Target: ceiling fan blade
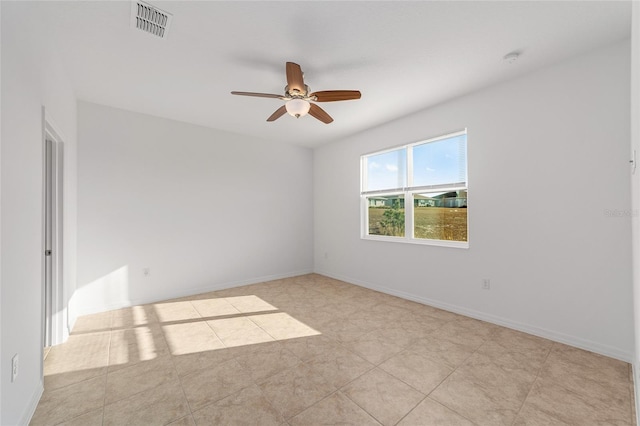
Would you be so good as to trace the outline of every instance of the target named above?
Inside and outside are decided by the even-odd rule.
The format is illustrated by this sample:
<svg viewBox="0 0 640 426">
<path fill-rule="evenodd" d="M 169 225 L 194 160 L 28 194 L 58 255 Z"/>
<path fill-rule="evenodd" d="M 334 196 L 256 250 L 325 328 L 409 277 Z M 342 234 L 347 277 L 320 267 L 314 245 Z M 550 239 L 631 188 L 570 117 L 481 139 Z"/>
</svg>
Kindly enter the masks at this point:
<svg viewBox="0 0 640 426">
<path fill-rule="evenodd" d="M 315 96 L 317 102 L 330 102 L 334 101 L 355 100 L 361 98 L 361 91 L 345 90 L 332 90 L 328 91 L 324 91 L 314 92 L 308 96 Z"/>
<path fill-rule="evenodd" d="M 296 90 L 301 93 L 305 93 L 305 88 L 302 71 L 300 65 L 292 62 L 286 62 L 286 75 L 287 79 L 288 89 L 290 93 Z"/>
<path fill-rule="evenodd" d="M 269 122 L 275 121 L 276 120 L 286 113 L 286 107 L 283 105 L 272 114 L 267 120 Z"/>
<path fill-rule="evenodd" d="M 310 109 L 308 113 L 312 116 L 326 124 L 333 122 L 333 118 L 326 113 L 322 108 L 315 104 L 311 103 L 310 105 Z"/>
<path fill-rule="evenodd" d="M 232 91 L 231 94 L 234 95 L 251 96 L 255 97 L 274 98 L 281 99 L 284 97 L 283 96 L 275 94 L 258 93 L 250 92 L 246 92 Z"/>
</svg>

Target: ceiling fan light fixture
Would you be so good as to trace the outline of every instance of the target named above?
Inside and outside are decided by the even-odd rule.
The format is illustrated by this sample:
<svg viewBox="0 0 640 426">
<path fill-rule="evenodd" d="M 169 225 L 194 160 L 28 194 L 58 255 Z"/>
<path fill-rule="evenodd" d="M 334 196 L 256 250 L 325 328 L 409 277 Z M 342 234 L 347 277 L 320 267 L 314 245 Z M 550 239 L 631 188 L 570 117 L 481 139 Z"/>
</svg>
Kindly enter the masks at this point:
<svg viewBox="0 0 640 426">
<path fill-rule="evenodd" d="M 310 108 L 310 103 L 305 100 L 296 98 L 286 102 L 285 107 L 288 113 L 289 114 L 297 118 L 301 117 L 305 115 L 309 112 Z"/>
</svg>

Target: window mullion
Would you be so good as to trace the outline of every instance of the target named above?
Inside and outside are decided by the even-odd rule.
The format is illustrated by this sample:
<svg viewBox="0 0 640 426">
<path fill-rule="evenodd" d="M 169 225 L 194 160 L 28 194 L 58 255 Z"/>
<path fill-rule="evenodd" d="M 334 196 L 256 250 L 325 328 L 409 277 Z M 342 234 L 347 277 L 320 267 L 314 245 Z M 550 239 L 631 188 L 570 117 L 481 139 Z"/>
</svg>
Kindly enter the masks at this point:
<svg viewBox="0 0 640 426">
<path fill-rule="evenodd" d="M 404 189 L 405 209 L 405 238 L 411 240 L 414 238 L 413 231 L 414 227 L 413 224 L 414 219 L 413 194 L 407 191 L 413 186 L 413 146 L 409 145 L 407 148 L 406 160 L 407 162 L 406 167 L 407 177 L 406 175 L 407 188 Z"/>
<path fill-rule="evenodd" d="M 406 191 L 404 196 L 405 200 L 405 238 L 409 240 L 414 240 L 414 200 L 413 193 Z"/>
</svg>

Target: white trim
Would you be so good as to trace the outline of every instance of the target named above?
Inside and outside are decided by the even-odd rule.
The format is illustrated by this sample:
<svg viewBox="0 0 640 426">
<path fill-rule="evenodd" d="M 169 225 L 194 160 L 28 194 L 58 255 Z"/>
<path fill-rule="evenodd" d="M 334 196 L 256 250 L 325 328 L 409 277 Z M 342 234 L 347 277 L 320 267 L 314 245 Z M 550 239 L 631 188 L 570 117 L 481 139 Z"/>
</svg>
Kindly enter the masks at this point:
<svg viewBox="0 0 640 426">
<path fill-rule="evenodd" d="M 640 377 L 638 375 L 640 371 L 637 370 L 636 365 L 632 362 L 632 373 L 633 385 L 634 395 L 631 396 L 634 398 L 632 402 L 635 406 L 635 412 L 636 416 L 635 421 L 636 421 L 636 425 L 640 425 L 640 398 L 638 397 L 638 393 L 640 389 L 638 386 L 638 382 L 640 381 Z"/>
<path fill-rule="evenodd" d="M 512 329 L 565 344 L 630 363 L 633 358 L 633 353 L 614 347 L 558 332 L 518 322 L 472 309 L 470 309 L 428 298 L 418 296 L 386 287 L 373 284 L 337 274 L 333 274 L 327 271 L 316 269 L 315 273 L 394 296 L 413 301 L 455 313 Z"/>
<path fill-rule="evenodd" d="M 431 239 L 421 239 L 408 236 L 402 237 L 398 237 L 378 235 L 370 235 L 366 234 L 362 235 L 361 239 L 365 240 L 411 244 L 420 245 L 435 246 L 468 249 L 469 247 L 469 241 L 460 241 L 439 240 Z M 407 232 L 407 226 L 405 226 L 405 235 Z"/>
<path fill-rule="evenodd" d="M 313 268 L 306 269 L 280 274 L 270 275 L 243 280 L 232 281 L 180 291 L 173 291 L 154 297 L 148 297 L 132 300 L 125 300 L 105 305 L 81 306 L 75 307 L 75 301 L 74 297 L 76 293 L 72 297 L 69 303 L 70 309 L 70 329 L 71 331 L 76 320 L 79 316 L 145 304 L 154 303 L 162 301 L 196 295 L 204 293 L 254 284 L 292 277 L 305 275 L 313 273 Z"/>
<path fill-rule="evenodd" d="M 41 380 L 36 388 L 34 392 L 31 396 L 19 423 L 21 425 L 29 425 L 36 410 L 38 404 L 42 396 L 44 390 L 43 381 Z"/>
<path fill-rule="evenodd" d="M 361 155 L 361 157 L 369 156 L 375 154 L 380 154 L 396 150 L 400 148 L 428 143 L 436 141 L 442 139 L 459 136 L 463 134 L 468 134 L 468 129 L 465 127 L 464 129 L 446 133 L 424 140 L 420 140 L 408 143 L 402 144 L 386 149 L 374 151 L 367 153 Z"/>
<path fill-rule="evenodd" d="M 54 219 L 57 223 L 56 230 L 59 235 L 54 235 L 53 241 L 57 261 L 53 266 L 52 276 L 53 280 L 52 291 L 51 345 L 61 344 L 68 338 L 67 315 L 68 310 L 64 303 L 64 284 L 65 280 L 63 266 L 64 228 L 64 182 L 63 178 L 64 170 L 64 152 L 65 138 L 53 119 L 47 111 L 46 107 L 42 105 L 43 151 L 43 171 L 45 170 L 46 154 L 46 141 L 48 136 L 54 143 L 52 156 L 56 165 L 54 180 L 54 190 L 56 198 L 61 205 L 57 205 L 54 214 Z M 46 190 L 43 190 L 43 212 L 46 201 Z M 43 227 L 42 231 L 43 239 L 42 247 L 44 248 L 44 224 L 45 218 L 43 213 Z M 43 256 L 43 276 L 42 281 L 44 286 L 45 265 Z M 43 176 L 43 189 L 46 177 Z M 46 312 L 43 305 L 42 313 Z M 43 333 L 45 333 L 43 320 Z"/>
</svg>

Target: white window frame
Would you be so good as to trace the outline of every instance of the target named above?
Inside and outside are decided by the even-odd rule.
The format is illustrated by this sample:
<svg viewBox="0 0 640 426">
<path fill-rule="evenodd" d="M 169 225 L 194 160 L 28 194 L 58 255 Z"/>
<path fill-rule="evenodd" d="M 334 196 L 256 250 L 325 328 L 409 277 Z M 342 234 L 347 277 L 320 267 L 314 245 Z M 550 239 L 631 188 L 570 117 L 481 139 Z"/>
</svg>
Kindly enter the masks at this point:
<svg viewBox="0 0 640 426">
<path fill-rule="evenodd" d="M 378 241 L 394 242 L 469 249 L 469 213 L 467 205 L 467 241 L 458 241 L 414 238 L 414 194 L 419 193 L 463 190 L 469 192 L 468 171 L 468 163 L 466 154 L 465 163 L 466 176 L 464 184 L 462 182 L 451 184 L 413 187 L 413 147 L 462 135 L 469 135 L 466 128 L 462 130 L 419 141 L 361 155 L 360 161 L 361 173 L 361 239 Z M 367 173 L 366 161 L 368 157 L 398 150 L 406 148 L 406 179 L 406 187 L 381 190 L 365 191 L 365 186 L 368 178 Z M 395 196 L 404 196 L 405 216 L 405 235 L 401 237 L 369 234 L 369 213 L 368 198 L 372 196 Z"/>
</svg>

